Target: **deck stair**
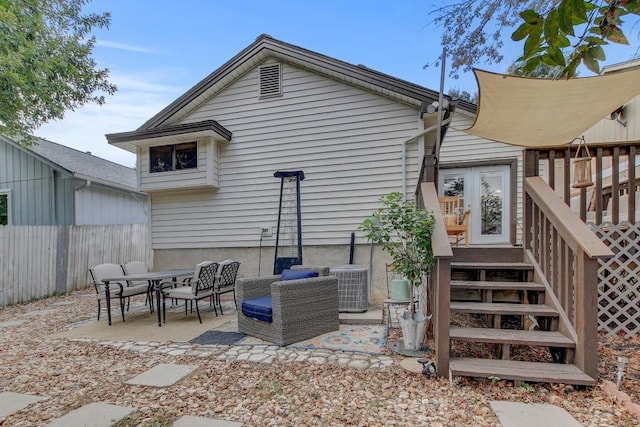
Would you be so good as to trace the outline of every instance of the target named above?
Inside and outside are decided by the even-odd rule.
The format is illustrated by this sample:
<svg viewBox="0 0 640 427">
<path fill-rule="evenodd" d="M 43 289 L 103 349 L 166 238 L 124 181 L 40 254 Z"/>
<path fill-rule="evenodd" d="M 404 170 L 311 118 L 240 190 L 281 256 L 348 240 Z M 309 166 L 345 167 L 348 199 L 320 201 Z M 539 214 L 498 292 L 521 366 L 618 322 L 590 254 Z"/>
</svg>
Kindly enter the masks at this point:
<svg viewBox="0 0 640 427">
<path fill-rule="evenodd" d="M 533 266 L 518 261 L 520 250 L 511 247 L 512 251 L 503 250 L 504 256 L 492 256 L 488 259 L 505 259 L 505 262 L 479 262 L 472 260 L 474 256 L 487 259 L 487 253 L 460 250 L 454 252 L 454 259 L 451 265 L 451 298 L 450 309 L 453 317 L 457 313 L 466 313 L 479 321 L 470 325 L 450 326 L 450 338 L 453 356 L 450 360 L 450 376 L 493 377 L 516 381 L 560 383 L 592 386 L 597 382 L 573 364 L 574 350 L 577 344 L 558 330 L 559 311 L 545 303 L 545 286 L 534 281 Z M 547 347 L 548 362 L 533 360 L 528 361 L 514 360 L 512 354 L 513 346 Z M 480 353 L 493 358 L 481 358 L 475 353 L 470 358 L 468 354 L 456 354 L 456 344 L 472 342 L 474 346 L 490 346 Z"/>
</svg>

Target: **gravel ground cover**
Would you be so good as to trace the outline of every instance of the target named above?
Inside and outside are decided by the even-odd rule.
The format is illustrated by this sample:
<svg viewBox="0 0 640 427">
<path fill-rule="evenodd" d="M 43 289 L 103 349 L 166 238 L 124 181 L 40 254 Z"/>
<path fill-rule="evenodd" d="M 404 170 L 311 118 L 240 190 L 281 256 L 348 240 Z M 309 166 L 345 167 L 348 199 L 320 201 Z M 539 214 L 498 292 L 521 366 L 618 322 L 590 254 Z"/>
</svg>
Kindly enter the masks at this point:
<svg viewBox="0 0 640 427">
<path fill-rule="evenodd" d="M 530 384 L 514 387 L 512 382 L 457 378 L 452 382 L 439 378 L 428 379 L 407 372 L 397 365 L 382 369 L 351 369 L 331 363 L 283 363 L 276 361 L 272 364 L 223 361 L 212 358 L 135 352 L 109 347 L 95 341 L 75 341 L 51 338 L 53 334 L 67 329 L 70 324 L 95 317 L 96 306 L 93 294 L 87 290 L 0 309 L 0 391 L 36 394 L 46 398 L 25 409 L 0 419 L 0 426 L 41 426 L 84 404 L 98 401 L 139 408 L 133 415 L 121 422 L 117 426 L 168 426 L 182 415 L 202 416 L 241 422 L 249 426 L 499 426 L 499 421 L 489 406 L 491 399 L 535 403 L 550 403 L 564 408 L 584 426 L 632 426 L 640 424 L 640 420 L 629 413 L 599 385 L 587 390 L 562 385 Z M 630 366 L 622 388 L 636 402 L 640 401 L 640 368 L 637 357 L 640 344 L 638 338 L 602 337 L 598 349 L 601 359 L 600 378 L 615 381 L 616 356 L 623 355 L 630 358 Z M 158 388 L 124 385 L 125 381 L 159 363 L 180 363 L 200 366 L 195 373 L 170 388 Z"/>
</svg>

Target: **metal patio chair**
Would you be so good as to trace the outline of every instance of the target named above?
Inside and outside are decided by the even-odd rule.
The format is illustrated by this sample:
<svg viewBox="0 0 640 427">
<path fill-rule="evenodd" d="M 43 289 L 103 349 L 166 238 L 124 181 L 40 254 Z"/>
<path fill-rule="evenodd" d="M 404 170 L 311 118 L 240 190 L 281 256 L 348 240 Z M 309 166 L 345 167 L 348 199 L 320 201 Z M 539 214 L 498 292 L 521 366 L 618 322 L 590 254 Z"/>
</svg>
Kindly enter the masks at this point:
<svg viewBox="0 0 640 427">
<path fill-rule="evenodd" d="M 101 301 L 106 300 L 106 291 L 103 279 L 113 277 L 123 276 L 123 269 L 119 264 L 105 263 L 94 266 L 89 269 L 92 280 L 95 288 L 98 305 L 98 320 L 100 319 L 101 305 Z M 146 281 L 144 283 L 130 286 L 127 282 L 110 282 L 109 287 L 110 299 L 119 299 L 123 322 L 125 321 L 124 313 L 125 309 L 125 299 L 135 295 L 147 294 L 148 299 L 149 287 Z"/>
<path fill-rule="evenodd" d="M 217 303 L 222 315 L 223 313 L 220 300 L 220 295 L 231 292 L 233 293 L 234 303 L 237 310 L 236 291 L 235 293 L 237 276 L 240 264 L 238 261 L 227 260 L 220 263 L 219 271 L 217 276 L 213 294 L 214 300 L 214 307 Z"/>
<path fill-rule="evenodd" d="M 205 298 L 212 298 L 213 292 L 216 281 L 216 275 L 219 264 L 211 261 L 206 261 L 198 264 L 195 269 L 194 276 L 185 280 L 185 286 L 164 289 L 162 290 L 163 306 L 163 321 L 166 321 L 166 298 L 181 300 L 185 300 L 185 314 L 187 314 L 187 303 L 191 301 L 191 309 L 193 312 L 193 303 L 195 303 L 197 315 L 200 323 L 202 323 L 202 319 L 199 310 L 198 301 Z M 217 311 L 214 304 L 214 311 L 217 317 Z"/>
</svg>

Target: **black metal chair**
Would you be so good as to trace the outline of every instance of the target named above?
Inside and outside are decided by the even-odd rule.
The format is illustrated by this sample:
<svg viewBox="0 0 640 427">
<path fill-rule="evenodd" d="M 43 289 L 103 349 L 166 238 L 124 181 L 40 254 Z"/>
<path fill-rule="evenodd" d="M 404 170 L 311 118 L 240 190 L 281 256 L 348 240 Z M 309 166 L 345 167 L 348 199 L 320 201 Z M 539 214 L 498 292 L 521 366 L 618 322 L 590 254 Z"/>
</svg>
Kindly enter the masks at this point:
<svg viewBox="0 0 640 427">
<path fill-rule="evenodd" d="M 205 298 L 212 298 L 214 288 L 216 281 L 216 274 L 218 270 L 218 263 L 210 261 L 205 261 L 197 265 L 194 274 L 193 278 L 186 279 L 185 286 L 174 288 L 162 289 L 163 307 L 163 321 L 166 321 L 166 298 L 185 300 L 185 315 L 187 310 L 186 304 L 190 301 L 192 303 L 191 310 L 193 310 L 193 304 L 195 301 L 196 310 L 200 324 L 202 321 L 198 305 L 198 301 Z M 214 311 L 217 317 L 217 311 L 214 304 Z"/>
<path fill-rule="evenodd" d="M 216 279 L 216 283 L 214 287 L 213 297 L 214 299 L 213 303 L 219 307 L 222 315 L 223 313 L 220 299 L 220 295 L 226 293 L 233 292 L 234 303 L 237 310 L 236 294 L 235 292 L 237 275 L 239 270 L 240 262 L 228 260 L 222 262 L 220 265 L 218 277 Z"/>
</svg>

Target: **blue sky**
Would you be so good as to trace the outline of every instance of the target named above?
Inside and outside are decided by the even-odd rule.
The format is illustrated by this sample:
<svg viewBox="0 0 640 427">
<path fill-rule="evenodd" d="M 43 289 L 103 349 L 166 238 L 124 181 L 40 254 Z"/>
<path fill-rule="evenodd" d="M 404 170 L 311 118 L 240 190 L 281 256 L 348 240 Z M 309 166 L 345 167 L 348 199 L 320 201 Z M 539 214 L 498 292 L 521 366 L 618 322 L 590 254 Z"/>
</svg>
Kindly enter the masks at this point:
<svg viewBox="0 0 640 427">
<path fill-rule="evenodd" d="M 64 120 L 45 124 L 35 135 L 129 166 L 135 166 L 135 155 L 108 145 L 104 134 L 134 130 L 183 93 L 250 44 L 261 34 L 269 34 L 277 39 L 354 64 L 361 64 L 381 72 L 436 90 L 440 84 L 440 69 L 435 67 L 423 68 L 425 64 L 434 62 L 441 53 L 440 29 L 430 25 L 432 17 L 429 13 L 435 6 L 448 1 L 428 0 L 365 1 L 361 0 L 281 1 L 137 0 L 93 0 L 86 8 L 91 11 L 112 13 L 110 28 L 96 31 L 97 43 L 93 55 L 99 65 L 110 69 L 110 80 L 120 88 L 114 96 L 109 96 L 105 106 L 88 105 L 67 114 Z M 509 41 L 507 33 L 503 64 L 493 65 L 477 64 L 478 68 L 502 72 L 518 57 L 521 46 Z M 477 92 L 475 79 L 467 73 L 457 80 L 445 77 L 445 92 L 452 88 Z M 636 47 L 626 47 L 608 53 L 608 64 L 630 59 L 636 51 Z"/>
</svg>

